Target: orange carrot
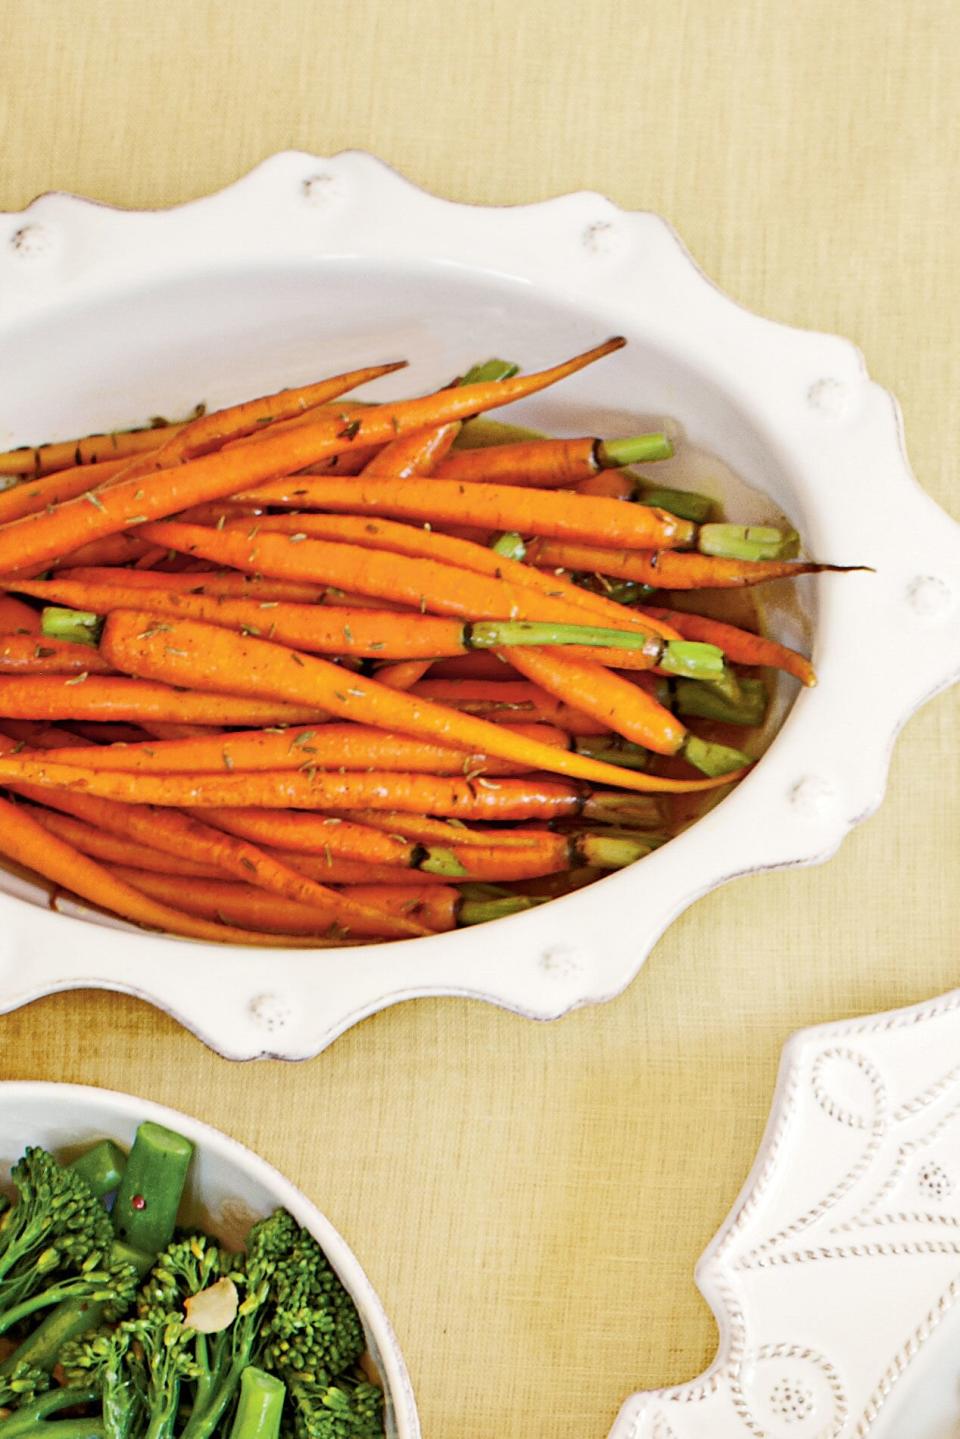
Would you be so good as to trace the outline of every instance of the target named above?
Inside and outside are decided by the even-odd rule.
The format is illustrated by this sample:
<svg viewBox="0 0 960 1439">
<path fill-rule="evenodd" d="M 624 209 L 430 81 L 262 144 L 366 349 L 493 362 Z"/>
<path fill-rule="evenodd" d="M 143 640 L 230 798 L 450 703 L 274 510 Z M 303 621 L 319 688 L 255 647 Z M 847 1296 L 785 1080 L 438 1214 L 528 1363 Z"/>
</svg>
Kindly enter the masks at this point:
<svg viewBox="0 0 960 1439">
<path fill-rule="evenodd" d="M 156 547 L 148 541 L 131 532 L 112 534 L 81 544 L 43 563 L 25 562 L 17 568 L 27 573 L 35 573 L 37 569 L 82 566 L 120 566 L 129 564 L 154 553 Z M 33 519 L 33 515 L 14 523 L 21 524 Z M 4 531 L 5 527 L 0 527 L 0 536 Z M 89 503 L 81 499 L 79 503 Z M 60 512 L 56 509 L 51 514 Z"/>
<path fill-rule="evenodd" d="M 636 492 L 637 485 L 636 478 L 627 472 L 615 470 L 602 471 L 582 480 L 574 486 L 577 494 L 626 501 L 631 500 Z"/>
<path fill-rule="evenodd" d="M 5 523 L 40 510 L 51 504 L 57 504 L 81 494 L 119 473 L 128 464 L 124 458 L 91 464 L 86 464 L 56 471 L 45 477 L 31 480 L 26 478 L 20 483 L 0 493 L 0 523 Z"/>
<path fill-rule="evenodd" d="M 268 579 L 256 574 L 247 575 L 227 571 L 201 574 L 127 570 L 120 572 L 113 568 L 77 567 L 59 571 L 57 578 L 72 582 L 98 584 L 119 583 L 126 587 L 168 590 L 172 592 L 216 595 L 234 598 L 248 598 L 260 601 L 281 600 L 310 603 L 321 603 L 328 593 L 327 586 Z"/>
<path fill-rule="evenodd" d="M 320 657 L 302 654 L 266 640 L 248 637 L 200 621 L 171 619 L 170 630 L 158 635 L 150 615 L 135 611 L 113 611 L 106 619 L 99 647 L 107 660 L 123 671 L 147 675 L 179 686 L 218 693 L 236 691 L 276 701 L 307 703 L 326 708 L 334 716 L 393 731 L 430 738 L 472 752 L 482 752 L 545 771 L 633 790 L 679 792 L 715 787 L 719 780 L 678 781 L 629 771 L 508 732 L 501 727 L 392 690 L 364 677 L 349 676 L 346 683 L 341 669 Z"/>
<path fill-rule="evenodd" d="M 376 677 L 379 683 L 398 690 L 409 691 L 431 669 L 432 660 L 409 660 L 381 666 L 376 671 Z"/>
<path fill-rule="evenodd" d="M 419 559 L 353 545 L 310 539 L 301 531 L 289 535 L 258 531 L 254 536 L 227 527 L 222 532 L 170 522 L 148 526 L 151 534 L 176 547 L 245 570 L 294 579 L 311 576 L 420 610 L 473 620 L 523 619 L 564 623 L 593 623 L 584 616 L 594 606 L 572 602 L 562 590 L 535 596 L 527 586 L 477 572 L 456 569 L 450 564 L 430 559 Z M 636 663 L 656 664 L 663 652 L 662 622 L 635 617 L 624 607 L 600 600 L 620 623 L 620 629 L 648 633 L 651 642 L 636 652 Z M 588 602 L 600 598 L 577 590 Z M 538 573 L 517 565 L 528 574 Z"/>
<path fill-rule="evenodd" d="M 113 673 L 112 669 L 98 652 L 89 645 L 45 638 L 36 634 L 0 634 L 0 674 L 55 674 L 68 675 Z"/>
<path fill-rule="evenodd" d="M 563 438 L 544 438 L 458 450 L 442 461 L 434 472 L 436 478 L 475 483 L 494 483 L 534 487 L 557 488 L 573 484 L 601 472 L 596 455 L 600 442 L 596 437 Z"/>
<path fill-rule="evenodd" d="M 516 726 L 518 720 L 528 724 L 549 724 L 569 734 L 581 736 L 608 734 L 611 726 L 546 691 L 542 686 L 530 684 L 524 680 L 508 681 L 441 680 L 432 678 L 413 685 L 412 694 L 456 709 L 462 713 L 482 716 L 488 721 Z"/>
<path fill-rule="evenodd" d="M 11 595 L 0 595 L 0 631 L 4 635 L 40 635 L 41 620 L 38 612 Z"/>
<path fill-rule="evenodd" d="M 215 868 L 245 882 L 298 901 L 327 905 L 333 898 L 340 906 L 337 923 L 347 929 L 354 920 L 378 920 L 382 918 L 365 906 L 357 906 L 339 897 L 336 892 L 293 870 L 249 841 L 225 834 L 222 830 L 203 823 L 194 816 L 168 808 L 155 808 L 145 804 L 117 803 L 86 792 L 68 791 L 17 781 L 6 785 L 36 803 L 62 811 L 112 833 L 129 837 L 155 848 Z M 427 931 L 414 923 L 395 921 L 392 935 L 397 938 L 421 935 Z"/>
<path fill-rule="evenodd" d="M 561 576 L 544 574 L 530 565 L 507 558 L 475 541 L 384 519 L 331 515 L 270 515 L 257 521 L 257 535 L 279 532 L 340 541 L 368 550 L 385 550 L 411 558 L 431 560 L 504 581 L 514 587 L 535 591 L 549 600 L 565 600 L 582 615 L 586 613 L 605 618 L 608 626 L 648 630 L 668 639 L 678 639 L 678 633 L 661 622 L 645 618 L 604 597 L 584 590 Z M 519 612 L 526 618 L 562 618 L 558 610 L 532 612 L 531 601 L 526 596 Z M 370 561 L 354 553 L 353 565 L 365 567 Z M 177 532 L 164 528 L 165 543 L 179 543 L 170 537 Z"/>
<path fill-rule="evenodd" d="M 62 747 L 47 752 L 47 758 L 58 763 L 82 765 L 91 769 L 162 775 L 180 773 L 224 775 L 268 771 L 323 769 L 396 771 L 440 776 L 479 773 L 498 775 L 517 773 L 517 765 L 483 755 L 466 755 L 461 751 L 364 726 L 332 723 L 314 728 L 294 727 L 284 730 L 259 730 L 199 737 L 116 745 L 98 749 Z M 560 730 L 543 725 L 529 725 L 524 733 L 552 746 L 567 746 L 567 736 Z"/>
<path fill-rule="evenodd" d="M 501 821 L 556 818 L 580 814 L 585 794 L 579 786 L 568 781 L 540 779 L 438 777 L 426 774 L 389 772 L 257 771 L 242 774 L 152 773 L 97 770 L 80 764 L 65 764 L 25 753 L 0 758 L 0 783 L 73 790 L 123 803 L 149 804 L 169 808 L 216 807 L 322 809 L 388 808 L 399 811 Z"/>
<path fill-rule="evenodd" d="M 323 713 L 316 708 L 199 691 L 184 693 L 167 685 L 120 676 L 91 674 L 85 681 L 77 675 L 65 680 L 55 675 L 0 677 L 0 715 L 13 719 L 68 720 L 97 720 L 187 722 L 204 725 L 257 727 L 277 723 L 306 723 L 324 719 Z M 141 628 L 157 624 L 156 617 L 147 616 Z"/>
<path fill-rule="evenodd" d="M 264 852 L 281 861 L 291 868 L 324 884 L 346 884 L 409 885 L 414 877 L 418 885 L 448 882 L 444 875 L 425 872 L 417 866 L 403 867 L 347 860 L 300 852 L 275 850 L 265 847 Z"/>
<path fill-rule="evenodd" d="M 631 741 L 662 755 L 675 755 L 683 748 L 688 733 L 686 727 L 644 690 L 595 663 L 559 655 L 551 655 L 544 649 L 513 647 L 506 652 L 513 667 L 535 684 L 569 703 Z"/>
<path fill-rule="evenodd" d="M 167 874 L 201 878 L 223 878 L 223 871 L 213 866 L 203 865 L 179 856 L 175 856 L 109 833 L 68 815 L 33 805 L 29 811 L 32 818 L 44 828 L 57 835 L 84 853 L 105 863 L 120 865 L 133 865 Z"/>
<path fill-rule="evenodd" d="M 536 540 L 527 549 L 527 560 L 532 565 L 601 574 L 669 590 L 712 588 L 737 588 L 811 573 L 844 572 L 858 568 L 789 560 L 742 560 L 722 558 L 691 552 L 678 554 L 668 549 L 645 547 L 630 550 L 616 547 L 620 542 L 610 539 L 610 549 L 592 544 Z"/>
<path fill-rule="evenodd" d="M 155 450 L 189 423 L 173 424 L 128 431 L 111 432 L 0 453 L 0 474 L 14 474 L 41 476 L 57 471 L 119 460 Z"/>
<path fill-rule="evenodd" d="M 395 835 L 380 831 L 375 827 L 339 817 L 329 817 L 318 814 L 276 810 L 197 808 L 193 813 L 210 826 L 236 837 L 268 847 L 268 852 L 298 852 L 319 857 L 325 862 L 337 860 L 415 868 L 425 856 L 422 846 Z"/>
<path fill-rule="evenodd" d="M 355 937 L 393 938 L 396 918 L 422 920 L 431 928 L 452 928 L 447 919 L 452 906 L 447 897 L 449 887 L 424 887 L 414 892 L 407 887 L 354 887 L 360 894 L 337 892 L 329 905 L 306 905 L 246 884 L 220 879 L 189 878 L 111 864 L 110 872 L 125 884 L 165 904 L 175 901 L 189 913 L 254 930 L 281 935 L 291 934 L 324 936 L 341 928 L 337 915 L 346 901 L 383 918 L 354 919 L 349 932 Z M 367 901 L 370 892 L 377 907 Z M 440 896 L 431 902 L 426 897 L 435 894 Z"/>
<path fill-rule="evenodd" d="M 459 421 L 415 432 L 386 444 L 367 464 L 362 471 L 364 476 L 382 478 L 405 479 L 413 476 L 431 474 L 448 452 L 460 429 Z"/>
<path fill-rule="evenodd" d="M 473 485 L 434 479 L 382 480 L 369 477 L 369 468 L 359 478 L 295 477 L 274 481 L 237 494 L 241 501 L 307 510 L 318 509 L 355 515 L 366 514 L 437 523 L 464 524 L 595 545 L 619 546 L 631 550 L 674 549 L 691 543 L 697 531 L 691 523 L 662 510 L 637 504 L 628 506 L 614 500 L 539 489 L 491 484 Z"/>
<path fill-rule="evenodd" d="M 714 644 L 723 649 L 728 659 L 739 664 L 777 668 L 789 673 L 808 686 L 815 686 L 817 682 L 813 666 L 807 658 L 793 650 L 765 637 L 705 616 L 658 607 L 652 611 L 656 618 L 664 619 L 688 639 Z"/>
<path fill-rule="evenodd" d="M 0 571 L 27 570 L 133 525 L 170 515 L 189 506 L 219 499 L 350 448 L 355 441 L 370 443 L 493 408 L 543 389 L 622 345 L 620 338 L 538 374 L 437 392 L 421 399 L 372 407 L 347 426 L 330 417 L 274 435 L 253 436 L 234 447 L 212 453 L 159 472 L 148 478 L 116 478 L 97 491 L 0 527 Z"/>
<path fill-rule="evenodd" d="M 484 680 L 494 682 L 519 682 L 520 676 L 501 657 L 498 651 L 480 652 L 437 660 L 429 666 L 429 679 L 457 680 Z"/>
<path fill-rule="evenodd" d="M 386 835 L 416 841 L 433 846 L 458 849 L 462 847 L 542 849 L 543 835 L 549 831 L 533 827 L 506 829 L 498 828 L 474 829 L 460 821 L 453 821 L 426 816 L 383 810 L 357 810 L 343 813 L 340 817 L 343 822 L 381 831 Z"/>
<path fill-rule="evenodd" d="M 262 945 L 268 942 L 263 935 L 221 923 L 212 923 L 150 898 L 125 883 L 95 861 L 37 823 L 24 808 L 0 797 L 0 851 L 16 862 L 93 903 L 141 926 L 180 936 L 221 943 Z"/>
</svg>

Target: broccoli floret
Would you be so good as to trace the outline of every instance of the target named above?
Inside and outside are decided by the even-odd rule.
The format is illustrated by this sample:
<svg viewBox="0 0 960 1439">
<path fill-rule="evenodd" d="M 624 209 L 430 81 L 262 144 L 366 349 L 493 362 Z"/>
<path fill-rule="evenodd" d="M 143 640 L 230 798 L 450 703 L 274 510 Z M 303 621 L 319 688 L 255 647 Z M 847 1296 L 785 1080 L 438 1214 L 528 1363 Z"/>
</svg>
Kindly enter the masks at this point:
<svg viewBox="0 0 960 1439">
<path fill-rule="evenodd" d="M 341 1377 L 335 1383 L 322 1387 L 300 1383 L 292 1384 L 289 1393 L 291 1418 L 288 1422 L 288 1430 L 293 1439 L 381 1439 L 384 1432 L 383 1408 L 384 1396 L 379 1388 L 365 1379 Z"/>
<path fill-rule="evenodd" d="M 5 1333 L 32 1314 L 68 1299 L 101 1301 L 119 1311 L 128 1308 L 137 1289 L 136 1271 L 111 1254 L 113 1234 L 109 1216 L 94 1192 L 77 1172 L 58 1163 L 46 1150 L 31 1147 L 13 1169 L 12 1177 L 18 1192 L 17 1202 L 0 1217 L 0 1334 Z"/>
<path fill-rule="evenodd" d="M 48 1389 L 51 1383 L 50 1374 L 22 1360 L 16 1364 L 9 1375 L 0 1376 L 0 1407 L 13 1408 L 23 1403 L 28 1403 Z"/>
</svg>

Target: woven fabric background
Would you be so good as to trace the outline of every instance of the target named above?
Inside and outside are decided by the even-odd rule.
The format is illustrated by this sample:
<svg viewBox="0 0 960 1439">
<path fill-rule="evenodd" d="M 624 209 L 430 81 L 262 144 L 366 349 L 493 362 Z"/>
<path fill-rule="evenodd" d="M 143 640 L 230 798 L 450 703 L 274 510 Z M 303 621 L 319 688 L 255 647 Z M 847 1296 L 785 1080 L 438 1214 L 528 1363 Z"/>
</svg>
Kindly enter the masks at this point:
<svg viewBox="0 0 960 1439">
<path fill-rule="evenodd" d="M 960 983 L 960 704 L 956 691 L 931 703 L 899 740 L 886 803 L 826 867 L 741 880 L 700 902 L 672 927 L 633 986 L 617 1001 L 545 1027 L 457 1000 L 408 1004 L 364 1022 L 313 1063 L 228 1065 L 146 1006 L 120 995 L 58 995 L 0 1021 L 0 1074 L 115 1085 L 190 1110 L 249 1143 L 302 1184 L 353 1243 L 390 1310 L 413 1374 L 427 1439 L 523 1434 L 531 1439 L 601 1439 L 629 1390 L 692 1377 L 713 1355 L 715 1324 L 691 1281 L 694 1261 L 734 1199 L 762 1132 L 782 1041 L 797 1026 L 919 1000 Z M 122 206 L 166 206 L 225 184 L 277 149 L 371 149 L 428 189 L 461 200 L 512 204 L 586 186 L 671 219 L 709 275 L 745 305 L 787 322 L 848 335 L 862 347 L 873 375 L 900 397 L 917 476 L 937 501 L 960 516 L 960 201 L 958 197 L 960 10 L 954 0 L 501 0 L 474 6 L 430 0 L 162 0 L 0 0 L 0 209 L 20 209 L 40 190 L 62 187 Z"/>
</svg>

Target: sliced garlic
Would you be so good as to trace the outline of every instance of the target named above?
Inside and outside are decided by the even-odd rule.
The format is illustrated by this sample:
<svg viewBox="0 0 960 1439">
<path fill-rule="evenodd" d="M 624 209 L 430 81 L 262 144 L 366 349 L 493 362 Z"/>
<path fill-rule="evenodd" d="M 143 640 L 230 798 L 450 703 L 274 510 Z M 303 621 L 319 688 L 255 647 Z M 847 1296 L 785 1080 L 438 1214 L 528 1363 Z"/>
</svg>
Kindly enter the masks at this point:
<svg viewBox="0 0 960 1439">
<path fill-rule="evenodd" d="M 202 1333 L 215 1333 L 226 1329 L 236 1318 L 239 1300 L 235 1284 L 228 1278 L 223 1278 L 204 1290 L 186 1299 L 184 1306 L 186 1326 Z"/>
</svg>

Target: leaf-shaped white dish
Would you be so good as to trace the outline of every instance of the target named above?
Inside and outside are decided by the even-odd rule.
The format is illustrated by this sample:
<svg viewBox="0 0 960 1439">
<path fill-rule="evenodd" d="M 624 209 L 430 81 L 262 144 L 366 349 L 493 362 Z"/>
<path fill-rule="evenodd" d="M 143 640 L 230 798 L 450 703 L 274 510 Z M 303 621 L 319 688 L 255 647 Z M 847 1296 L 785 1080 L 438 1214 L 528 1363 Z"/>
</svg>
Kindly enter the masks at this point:
<svg viewBox="0 0 960 1439">
<path fill-rule="evenodd" d="M 720 1324 L 720 1348 L 714 1365 L 699 1381 L 627 1399 L 609 1439 L 937 1439 L 954 1439 L 960 1431 L 960 1065 L 960 990 L 928 1004 L 799 1032 L 784 1049 L 773 1109 L 755 1166 L 728 1220 L 699 1263 L 696 1280 Z"/>
<path fill-rule="evenodd" d="M 482 998 L 543 1020 L 615 995 L 630 981 L 667 923 L 696 897 L 733 875 L 823 859 L 880 801 L 895 732 L 919 704 L 960 675 L 960 531 L 919 488 L 906 462 L 897 405 L 868 378 L 856 347 L 842 339 L 781 326 L 744 311 L 705 280 L 668 226 L 655 215 L 623 213 L 597 194 L 582 193 L 508 211 L 455 205 L 424 194 L 370 156 L 351 152 L 328 159 L 281 153 L 223 192 L 170 211 L 130 214 L 55 193 L 0 221 L 0 445 L 35 442 L 187 412 L 201 399 L 213 406 L 355 364 L 407 356 L 412 368 L 371 393 L 424 390 L 494 352 L 533 368 L 621 332 L 628 349 L 515 411 L 519 420 L 561 433 L 632 433 L 640 421 L 669 419 L 683 430 L 684 450 L 743 483 L 730 491 L 744 518 L 787 513 L 818 560 L 873 566 L 874 574 L 827 576 L 800 589 L 800 607 L 771 612 L 773 630 L 787 640 L 811 632 L 820 686 L 795 697 L 792 681 L 781 689 L 782 727 L 762 760 L 734 792 L 686 833 L 634 867 L 531 912 L 455 935 L 352 950 L 348 961 L 288 952 L 226 952 L 133 933 L 74 908 L 69 917 L 47 913 L 43 892 L 1 874 L 0 1007 L 10 1008 L 55 989 L 95 985 L 127 990 L 162 1006 L 226 1056 L 309 1057 L 363 1016 L 396 1001 L 439 992 Z"/>
</svg>

